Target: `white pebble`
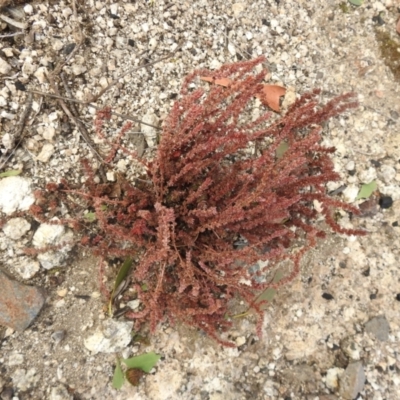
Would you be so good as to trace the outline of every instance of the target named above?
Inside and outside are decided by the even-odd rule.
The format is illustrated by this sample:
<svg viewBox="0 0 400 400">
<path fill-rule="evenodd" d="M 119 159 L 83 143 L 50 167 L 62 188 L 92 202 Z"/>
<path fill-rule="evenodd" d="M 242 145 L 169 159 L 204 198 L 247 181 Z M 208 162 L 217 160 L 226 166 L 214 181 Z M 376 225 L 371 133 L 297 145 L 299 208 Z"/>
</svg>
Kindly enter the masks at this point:
<svg viewBox="0 0 400 400">
<path fill-rule="evenodd" d="M 7 74 L 11 71 L 11 65 L 6 62 L 6 61 L 1 58 L 0 59 L 0 74 L 6 75 Z"/>
<path fill-rule="evenodd" d="M 23 9 L 24 9 L 24 11 L 25 13 L 30 15 L 31 14 L 33 13 L 33 9 L 32 5 L 28 4 L 26 4 Z"/>
</svg>

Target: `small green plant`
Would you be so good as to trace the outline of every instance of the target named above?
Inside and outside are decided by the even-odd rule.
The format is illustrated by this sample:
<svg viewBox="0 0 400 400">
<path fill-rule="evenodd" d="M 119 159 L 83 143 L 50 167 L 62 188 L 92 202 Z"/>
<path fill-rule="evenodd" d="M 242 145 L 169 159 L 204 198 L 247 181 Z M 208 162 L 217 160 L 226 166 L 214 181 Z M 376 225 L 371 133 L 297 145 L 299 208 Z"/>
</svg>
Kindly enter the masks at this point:
<svg viewBox="0 0 400 400">
<path fill-rule="evenodd" d="M 139 384 L 139 380 L 145 373 L 149 373 L 156 364 L 161 357 L 161 356 L 153 352 L 149 352 L 141 355 L 126 359 L 121 359 L 117 358 L 116 368 L 115 369 L 112 384 L 115 389 L 120 389 L 127 379 L 132 385 L 136 386 Z M 127 370 L 124 372 L 122 367 L 121 362 L 127 367 Z"/>
</svg>

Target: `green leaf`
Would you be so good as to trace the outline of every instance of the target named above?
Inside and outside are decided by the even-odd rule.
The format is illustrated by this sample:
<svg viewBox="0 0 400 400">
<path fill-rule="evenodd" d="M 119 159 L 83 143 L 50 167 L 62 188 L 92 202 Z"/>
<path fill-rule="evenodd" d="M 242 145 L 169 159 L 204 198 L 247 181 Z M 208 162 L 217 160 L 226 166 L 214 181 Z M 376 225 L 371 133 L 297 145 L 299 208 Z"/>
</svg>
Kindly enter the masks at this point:
<svg viewBox="0 0 400 400">
<path fill-rule="evenodd" d="M 114 373 L 112 384 L 113 388 L 118 389 L 120 389 L 122 386 L 125 380 L 125 377 L 123 372 L 122 371 L 120 361 L 118 358 L 117 361 L 116 367 Z"/>
<path fill-rule="evenodd" d="M 361 6 L 363 4 L 364 0 L 349 0 L 349 4 L 350 3 L 355 6 Z"/>
<path fill-rule="evenodd" d="M 113 291 L 112 292 L 109 303 L 109 314 L 112 315 L 112 303 L 114 299 L 116 290 L 118 289 L 120 285 L 126 277 L 130 270 L 132 265 L 133 261 L 131 257 L 127 257 L 124 262 L 120 268 L 114 283 Z"/>
<path fill-rule="evenodd" d="M 360 190 L 356 198 L 356 200 L 358 200 L 362 198 L 366 198 L 370 197 L 377 187 L 377 183 L 374 181 L 373 181 L 368 184 L 366 184 L 362 185 Z"/>
<path fill-rule="evenodd" d="M 277 291 L 275 288 L 267 288 L 266 290 L 259 295 L 256 301 L 257 302 L 265 301 L 270 302 L 272 301 Z M 272 283 L 278 283 L 284 276 L 284 274 L 282 270 L 278 269 L 275 273 L 275 274 L 272 280 Z"/>
<path fill-rule="evenodd" d="M 122 359 L 122 362 L 129 368 L 138 368 L 143 370 L 144 372 L 149 373 L 161 357 L 161 355 L 157 355 L 157 354 L 153 352 L 149 352 L 149 353 L 144 354 L 134 357 L 127 359 Z"/>
<path fill-rule="evenodd" d="M 268 288 L 257 298 L 257 302 L 266 301 L 271 302 L 273 299 L 277 291 L 273 288 Z"/>
<path fill-rule="evenodd" d="M 93 212 L 89 212 L 85 214 L 84 213 L 84 218 L 88 220 L 90 222 L 94 222 L 96 219 L 96 214 Z"/>
<path fill-rule="evenodd" d="M 279 268 L 276 272 L 272 281 L 274 283 L 278 283 L 283 277 L 284 276 L 284 272 L 280 269 Z"/>
<path fill-rule="evenodd" d="M 289 147 L 288 143 L 286 141 L 282 141 L 279 145 L 276 150 L 276 157 L 278 160 L 283 157 L 283 156 L 288 149 Z"/>
<path fill-rule="evenodd" d="M 126 277 L 129 272 L 133 262 L 133 260 L 131 257 L 127 257 L 121 267 L 119 271 L 114 284 L 114 288 L 113 292 L 115 292 L 115 291 Z"/>
<path fill-rule="evenodd" d="M 22 170 L 9 170 L 7 171 L 6 171 L 2 173 L 0 173 L 0 178 L 8 177 L 12 176 L 16 176 L 20 174 L 21 174 Z"/>
</svg>

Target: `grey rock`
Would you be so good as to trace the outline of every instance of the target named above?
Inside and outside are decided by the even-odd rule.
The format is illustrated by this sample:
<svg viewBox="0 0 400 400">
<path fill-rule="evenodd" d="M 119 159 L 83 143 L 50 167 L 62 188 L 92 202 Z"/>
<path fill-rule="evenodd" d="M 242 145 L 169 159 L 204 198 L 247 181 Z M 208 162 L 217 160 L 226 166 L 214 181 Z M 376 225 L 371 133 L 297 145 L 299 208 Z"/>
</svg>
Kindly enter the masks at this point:
<svg viewBox="0 0 400 400">
<path fill-rule="evenodd" d="M 31 179 L 15 176 L 0 179 L 0 210 L 6 214 L 10 215 L 16 211 L 23 211 L 28 210 L 30 206 L 34 203 L 34 198 L 33 193 L 31 189 Z"/>
<path fill-rule="evenodd" d="M 356 398 L 358 394 L 363 390 L 365 382 L 365 375 L 363 366 L 361 362 L 355 362 L 348 365 L 346 369 L 340 378 L 340 390 L 339 392 L 342 397 L 347 400 L 352 400 Z"/>
<path fill-rule="evenodd" d="M 370 334 L 376 337 L 378 340 L 383 341 L 387 341 L 389 337 L 390 326 L 385 316 L 381 315 L 383 316 L 378 316 L 371 319 L 365 324 L 365 331 Z"/>
<path fill-rule="evenodd" d="M 0 298 L 0 325 L 4 325 L 16 330 L 22 331 L 28 327 L 42 308 L 44 301 L 44 297 L 41 291 L 35 287 L 22 284 L 12 279 L 7 275 L 0 271 L 0 287 L 2 291 Z"/>
</svg>

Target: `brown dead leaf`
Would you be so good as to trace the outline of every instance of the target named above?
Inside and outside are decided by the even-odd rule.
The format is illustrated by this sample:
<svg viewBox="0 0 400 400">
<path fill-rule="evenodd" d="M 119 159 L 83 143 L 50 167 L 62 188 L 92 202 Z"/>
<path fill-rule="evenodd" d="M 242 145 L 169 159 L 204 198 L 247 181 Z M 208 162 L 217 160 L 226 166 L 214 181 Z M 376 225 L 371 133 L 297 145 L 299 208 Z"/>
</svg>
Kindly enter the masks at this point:
<svg viewBox="0 0 400 400">
<path fill-rule="evenodd" d="M 200 77 L 201 80 L 212 83 L 226 87 L 227 87 L 231 84 L 232 80 L 228 78 L 225 78 L 215 79 L 211 77 Z"/>
<path fill-rule="evenodd" d="M 285 95 L 286 89 L 283 87 L 277 85 L 273 85 L 265 84 L 263 87 L 262 93 L 258 94 L 256 98 L 259 98 L 263 104 L 271 109 L 276 112 L 280 112 L 280 97 Z M 232 80 L 228 78 L 215 79 L 211 77 L 200 77 L 201 80 L 223 86 L 228 87 L 232 82 Z"/>
<path fill-rule="evenodd" d="M 262 93 L 258 94 L 257 96 L 262 102 L 265 105 L 272 109 L 273 111 L 280 112 L 280 97 L 285 95 L 286 91 L 287 90 L 283 87 L 276 85 L 269 85 L 265 84 L 267 85 L 263 85 L 263 89 Z"/>
<path fill-rule="evenodd" d="M 399 35 L 400 33 L 400 17 L 398 21 L 397 20 L 396 30 Z"/>
</svg>

